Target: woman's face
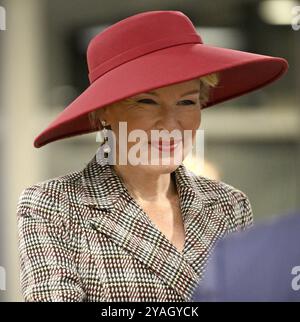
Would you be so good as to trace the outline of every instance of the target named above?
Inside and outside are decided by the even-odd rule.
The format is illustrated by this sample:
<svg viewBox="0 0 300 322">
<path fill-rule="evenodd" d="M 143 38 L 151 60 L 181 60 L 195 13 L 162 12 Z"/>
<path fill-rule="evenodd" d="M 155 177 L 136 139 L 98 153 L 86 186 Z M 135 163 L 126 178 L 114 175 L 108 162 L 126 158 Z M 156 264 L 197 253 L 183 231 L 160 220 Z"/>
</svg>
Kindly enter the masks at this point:
<svg viewBox="0 0 300 322">
<path fill-rule="evenodd" d="M 201 122 L 201 108 L 199 98 L 200 84 L 198 79 L 183 82 L 156 89 L 145 93 L 141 93 L 131 97 L 135 101 L 130 105 L 123 105 L 121 104 L 104 108 L 101 113 L 101 119 L 105 119 L 112 129 L 116 137 L 116 152 L 117 160 L 119 160 L 119 147 L 122 153 L 127 153 L 125 159 L 129 160 L 134 156 L 138 158 L 143 153 L 142 160 L 147 160 L 148 165 L 142 164 L 135 164 L 140 167 L 147 167 L 147 171 L 173 172 L 181 162 L 176 161 L 179 157 L 182 161 L 190 151 L 195 139 L 196 131 L 199 127 Z M 125 139 L 119 122 L 126 122 L 127 129 L 125 133 Z M 159 147 L 159 143 L 160 137 L 162 141 L 170 143 L 164 146 L 164 153 Z M 138 135 L 134 137 L 133 142 L 129 141 L 128 136 L 135 131 Z M 172 148 L 172 142 L 182 139 L 182 143 Z M 159 136 L 160 130 L 164 130 L 166 136 Z M 151 147 L 155 153 L 151 153 Z M 154 136 L 155 131 L 158 136 Z M 127 146 L 124 143 L 126 139 Z M 128 164 L 132 164 L 130 160 Z"/>
</svg>

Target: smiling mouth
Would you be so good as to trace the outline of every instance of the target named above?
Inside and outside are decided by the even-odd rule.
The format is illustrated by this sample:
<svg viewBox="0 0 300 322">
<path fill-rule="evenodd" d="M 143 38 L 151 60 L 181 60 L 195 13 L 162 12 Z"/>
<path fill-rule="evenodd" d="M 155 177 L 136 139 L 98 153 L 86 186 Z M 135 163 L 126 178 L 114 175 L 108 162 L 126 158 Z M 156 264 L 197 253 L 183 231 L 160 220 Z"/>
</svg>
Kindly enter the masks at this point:
<svg viewBox="0 0 300 322">
<path fill-rule="evenodd" d="M 154 147 L 162 151 L 174 150 L 176 147 L 180 145 L 181 140 L 172 140 L 171 142 L 169 141 L 163 141 L 159 140 L 161 141 L 152 141 L 148 142 L 149 145 Z"/>
</svg>

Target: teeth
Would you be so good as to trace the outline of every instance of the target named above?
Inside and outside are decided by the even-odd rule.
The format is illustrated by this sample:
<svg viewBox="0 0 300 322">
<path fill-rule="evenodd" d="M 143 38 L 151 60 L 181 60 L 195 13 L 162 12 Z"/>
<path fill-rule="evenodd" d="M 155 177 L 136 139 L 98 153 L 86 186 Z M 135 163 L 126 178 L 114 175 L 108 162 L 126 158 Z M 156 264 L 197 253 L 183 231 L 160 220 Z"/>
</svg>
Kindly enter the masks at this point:
<svg viewBox="0 0 300 322">
<path fill-rule="evenodd" d="M 160 140 L 159 142 L 150 142 L 151 145 L 157 148 L 164 149 L 176 148 L 181 142 L 182 141 L 177 141 L 175 144 L 174 140 L 172 143 L 168 142 L 163 142 L 163 144 Z"/>
</svg>

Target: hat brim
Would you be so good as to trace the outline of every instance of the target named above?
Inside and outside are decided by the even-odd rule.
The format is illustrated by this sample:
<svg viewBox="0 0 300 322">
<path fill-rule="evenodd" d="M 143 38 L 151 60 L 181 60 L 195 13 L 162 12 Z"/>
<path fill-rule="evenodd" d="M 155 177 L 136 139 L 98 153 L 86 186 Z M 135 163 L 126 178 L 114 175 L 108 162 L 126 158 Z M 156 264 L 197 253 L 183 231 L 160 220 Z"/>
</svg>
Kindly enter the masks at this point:
<svg viewBox="0 0 300 322">
<path fill-rule="evenodd" d="M 203 44 L 183 44 L 170 47 L 147 54 L 123 64 L 106 73 L 97 79 L 56 117 L 43 132 L 34 139 L 34 147 L 38 148 L 51 142 L 65 138 L 96 131 L 90 124 L 88 116 L 89 112 L 137 94 L 203 76 L 215 72 L 220 72 L 220 81 L 216 88 L 211 89 L 209 101 L 203 108 L 207 108 L 214 105 L 242 95 L 260 88 L 274 81 L 283 75 L 288 68 L 288 63 L 284 58 L 269 56 Z"/>
</svg>

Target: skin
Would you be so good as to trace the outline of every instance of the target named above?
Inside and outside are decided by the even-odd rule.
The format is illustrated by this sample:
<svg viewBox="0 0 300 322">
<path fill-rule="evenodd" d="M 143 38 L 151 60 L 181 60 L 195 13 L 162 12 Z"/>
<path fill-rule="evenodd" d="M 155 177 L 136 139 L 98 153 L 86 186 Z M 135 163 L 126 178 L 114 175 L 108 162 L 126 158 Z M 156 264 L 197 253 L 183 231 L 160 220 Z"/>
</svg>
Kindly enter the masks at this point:
<svg viewBox="0 0 300 322">
<path fill-rule="evenodd" d="M 119 157 L 119 147 L 118 142 L 119 122 L 127 122 L 127 133 L 135 129 L 142 129 L 147 133 L 149 142 L 151 139 L 151 129 L 171 131 L 175 129 L 179 130 L 182 135 L 184 130 L 192 130 L 192 139 L 194 144 L 196 132 L 200 125 L 201 121 L 201 108 L 199 99 L 199 80 L 191 80 L 163 87 L 150 91 L 157 92 L 158 97 L 147 93 L 141 93 L 132 97 L 138 103 L 130 106 L 119 105 L 107 107 L 101 110 L 100 114 L 100 118 L 110 125 L 116 136 L 116 142 L 117 146 L 116 150 L 117 156 L 116 161 Z M 156 205 L 161 205 L 177 196 L 176 185 L 171 178 L 170 173 L 176 170 L 179 164 L 171 164 L 175 154 L 171 152 L 169 165 L 132 165 L 129 163 L 125 165 L 113 165 L 115 172 L 122 178 L 128 189 L 135 197 L 138 200 L 145 203 L 151 202 L 152 207 Z M 127 151 L 139 141 L 127 143 Z M 151 147 L 148 142 L 144 142 L 144 147 L 149 149 L 149 156 L 151 151 Z M 198 91 L 197 93 L 182 96 L 182 94 L 193 90 Z M 184 158 L 189 151 L 184 148 L 182 152 Z"/>
</svg>

